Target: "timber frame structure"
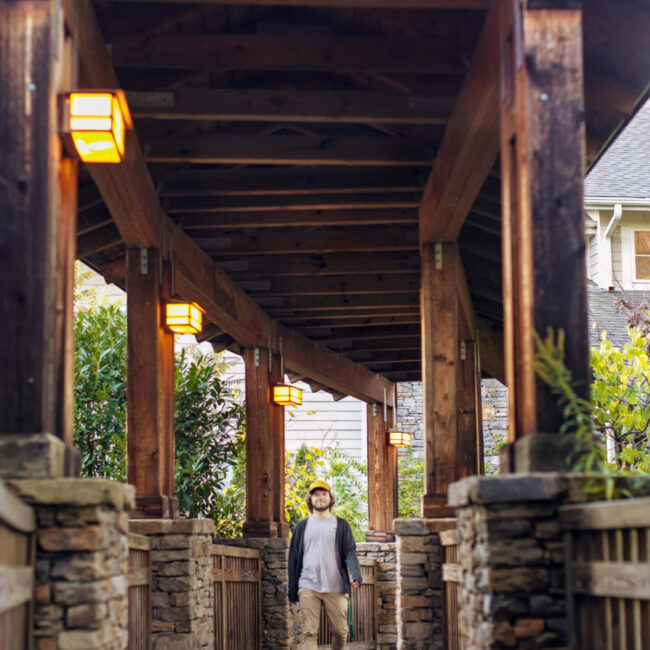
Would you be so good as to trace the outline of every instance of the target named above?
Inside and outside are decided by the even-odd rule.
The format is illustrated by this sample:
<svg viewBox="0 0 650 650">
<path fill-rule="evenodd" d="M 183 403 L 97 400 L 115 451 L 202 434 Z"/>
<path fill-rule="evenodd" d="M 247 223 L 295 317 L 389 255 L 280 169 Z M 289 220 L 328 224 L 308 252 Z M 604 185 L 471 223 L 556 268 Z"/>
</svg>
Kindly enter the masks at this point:
<svg viewBox="0 0 650 650">
<path fill-rule="evenodd" d="M 565 330 L 567 364 L 584 392 L 588 383 L 582 184 L 585 170 L 635 108 L 650 78 L 649 6 L 634 0 L 529 0 L 149 0 L 10 0 L 0 4 L 0 297 L 2 301 L 0 445 L 30 440 L 33 457 L 43 458 L 44 476 L 76 473 L 72 436 L 72 262 L 78 257 L 127 290 L 129 329 L 128 401 L 129 481 L 136 486 L 140 516 L 174 517 L 173 338 L 161 325 L 162 304 L 171 298 L 198 302 L 209 324 L 202 334 L 216 348 L 240 351 L 245 357 L 248 434 L 248 536 L 285 536 L 283 410 L 270 402 L 270 385 L 282 380 L 280 368 L 336 395 L 353 395 L 368 403 L 370 528 L 388 531 L 396 514 L 396 452 L 384 440 L 394 416 L 395 381 L 424 381 L 426 472 L 423 514 L 447 517 L 447 486 L 461 477 L 481 472 L 479 377 L 494 376 L 509 385 L 513 471 L 533 471 L 554 465 L 537 451 L 556 441 L 561 418 L 552 395 L 536 380 L 533 365 L 535 332 Z M 125 89 L 136 127 L 127 134 L 126 158 L 120 165 L 78 165 L 57 138 L 57 94 L 76 89 Z M 3 475 L 31 470 L 13 465 Z"/>
</svg>

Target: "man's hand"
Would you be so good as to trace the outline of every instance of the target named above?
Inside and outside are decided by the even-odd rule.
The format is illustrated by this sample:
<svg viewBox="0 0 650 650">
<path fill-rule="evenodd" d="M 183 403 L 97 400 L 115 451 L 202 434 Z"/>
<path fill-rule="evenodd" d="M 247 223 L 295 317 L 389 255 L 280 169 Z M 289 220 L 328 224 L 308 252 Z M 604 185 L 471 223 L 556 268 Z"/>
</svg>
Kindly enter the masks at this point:
<svg viewBox="0 0 650 650">
<path fill-rule="evenodd" d="M 299 603 L 297 602 L 295 602 L 290 604 L 290 608 L 293 615 L 294 615 L 298 614 L 299 610 Z"/>
<path fill-rule="evenodd" d="M 353 588 L 356 589 L 360 588 L 360 582 L 355 580 L 352 584 Z"/>
</svg>

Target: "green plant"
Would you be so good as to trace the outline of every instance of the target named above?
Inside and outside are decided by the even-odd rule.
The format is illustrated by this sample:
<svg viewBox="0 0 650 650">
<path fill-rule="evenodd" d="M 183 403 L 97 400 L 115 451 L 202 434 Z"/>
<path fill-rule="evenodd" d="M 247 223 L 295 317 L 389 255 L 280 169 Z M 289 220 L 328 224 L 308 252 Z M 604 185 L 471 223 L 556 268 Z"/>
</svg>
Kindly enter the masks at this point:
<svg viewBox="0 0 650 650">
<path fill-rule="evenodd" d="M 421 499 L 424 492 L 424 464 L 422 460 L 414 458 L 414 453 L 411 446 L 406 452 L 398 456 L 398 514 L 399 518 L 419 517 Z"/>
</svg>

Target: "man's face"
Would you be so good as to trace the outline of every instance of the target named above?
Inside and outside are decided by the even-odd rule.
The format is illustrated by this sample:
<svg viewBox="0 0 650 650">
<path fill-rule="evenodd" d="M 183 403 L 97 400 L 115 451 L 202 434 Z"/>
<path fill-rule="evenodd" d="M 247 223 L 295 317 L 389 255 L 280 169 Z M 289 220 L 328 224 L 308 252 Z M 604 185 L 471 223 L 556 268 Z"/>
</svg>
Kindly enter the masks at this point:
<svg viewBox="0 0 650 650">
<path fill-rule="evenodd" d="M 317 488 L 311 494 L 311 500 L 314 510 L 319 511 L 324 511 L 329 509 L 330 501 L 330 495 L 328 491 L 323 489 Z"/>
</svg>

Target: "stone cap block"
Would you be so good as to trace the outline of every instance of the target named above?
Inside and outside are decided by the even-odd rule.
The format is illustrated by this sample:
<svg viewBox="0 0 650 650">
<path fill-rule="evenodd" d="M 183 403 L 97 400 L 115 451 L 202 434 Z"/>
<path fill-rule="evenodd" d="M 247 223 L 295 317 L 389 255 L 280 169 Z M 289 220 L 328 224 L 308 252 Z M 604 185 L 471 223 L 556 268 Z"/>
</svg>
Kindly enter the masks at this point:
<svg viewBox="0 0 650 650">
<path fill-rule="evenodd" d="M 133 519 L 129 521 L 129 527 L 131 532 L 142 535 L 170 534 L 205 535 L 214 535 L 215 527 L 214 521 L 207 519 Z"/>
<path fill-rule="evenodd" d="M 65 446 L 62 440 L 51 434 L 47 433 L 24 434 L 18 433 L 3 433 L 0 437 L 0 477 L 8 479 L 33 479 L 61 478 L 64 470 Z"/>
<path fill-rule="evenodd" d="M 472 504 L 483 505 L 502 503 L 513 503 L 535 501 L 547 501 L 560 499 L 568 495 L 569 481 L 565 474 L 553 473 L 536 473 L 534 474 L 515 474 L 492 477 L 468 477 L 450 485 L 448 492 L 449 504 L 454 507 L 464 507 Z"/>
<path fill-rule="evenodd" d="M 0 481 L 0 521 L 9 526 L 19 531 L 29 533 L 34 531 L 36 526 L 36 520 L 33 510 L 20 499 L 16 496 Z"/>
<path fill-rule="evenodd" d="M 429 532 L 434 533 L 450 530 L 456 529 L 457 525 L 457 518 L 437 518 L 435 519 L 427 519 L 427 525 Z"/>
<path fill-rule="evenodd" d="M 62 478 L 58 479 L 21 479 L 6 481 L 12 490 L 28 503 L 36 505 L 50 505 L 87 506 L 109 505 L 118 509 L 129 510 L 135 506 L 135 490 L 134 486 L 106 479 L 86 478 Z"/>
</svg>

